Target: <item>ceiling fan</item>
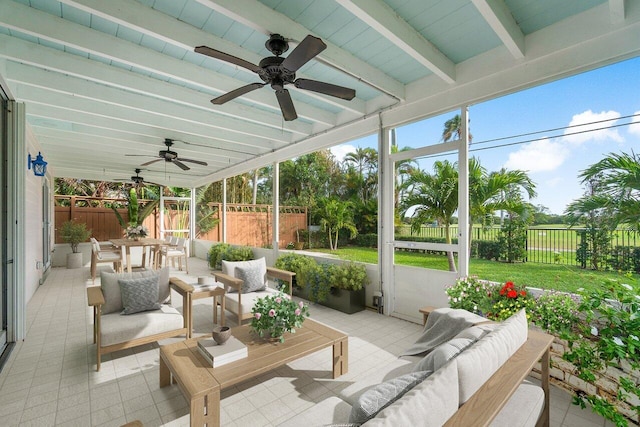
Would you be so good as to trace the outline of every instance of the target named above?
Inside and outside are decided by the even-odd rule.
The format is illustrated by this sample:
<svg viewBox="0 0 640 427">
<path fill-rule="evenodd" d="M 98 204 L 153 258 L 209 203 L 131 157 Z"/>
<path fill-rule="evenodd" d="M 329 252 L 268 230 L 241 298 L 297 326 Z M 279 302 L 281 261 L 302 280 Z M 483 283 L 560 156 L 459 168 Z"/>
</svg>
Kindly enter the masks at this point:
<svg viewBox="0 0 640 427">
<path fill-rule="evenodd" d="M 174 144 L 174 140 L 165 137 L 164 143 L 168 148 L 165 150 L 160 150 L 157 159 L 141 164 L 141 166 L 146 166 L 162 160 L 168 162 L 173 163 L 179 167 L 183 170 L 190 170 L 190 168 L 182 162 L 188 162 L 197 164 L 205 166 L 209 166 L 206 162 L 198 160 L 188 159 L 179 157 L 177 152 L 171 150 L 171 146 Z M 142 156 L 149 157 L 148 155 L 144 155 L 126 154 L 126 156 Z"/>
<path fill-rule="evenodd" d="M 153 183 L 154 182 L 145 181 L 143 177 L 138 174 L 143 170 L 136 167 L 135 171 L 136 175 L 129 178 L 117 179 L 116 180 L 116 181 L 121 182 L 126 182 L 130 181 L 134 183 L 132 184 L 138 187 L 143 186 L 147 184 L 145 183 L 154 185 L 161 186 L 161 184 Z"/>
<path fill-rule="evenodd" d="M 279 56 L 288 50 L 289 46 L 288 41 L 279 34 L 272 34 L 264 46 L 276 56 L 262 58 L 258 66 L 242 59 L 206 46 L 199 46 L 195 48 L 195 52 L 199 53 L 245 68 L 258 74 L 265 83 L 252 83 L 241 87 L 211 100 L 213 104 L 220 105 L 268 84 L 274 89 L 283 116 L 286 121 L 295 120 L 297 116 L 290 94 L 284 86 L 291 83 L 298 88 L 349 100 L 355 98 L 355 90 L 348 88 L 319 81 L 300 78 L 295 78 L 296 71 L 326 48 L 326 44 L 320 39 L 310 35 L 306 36 L 286 58 Z"/>
</svg>

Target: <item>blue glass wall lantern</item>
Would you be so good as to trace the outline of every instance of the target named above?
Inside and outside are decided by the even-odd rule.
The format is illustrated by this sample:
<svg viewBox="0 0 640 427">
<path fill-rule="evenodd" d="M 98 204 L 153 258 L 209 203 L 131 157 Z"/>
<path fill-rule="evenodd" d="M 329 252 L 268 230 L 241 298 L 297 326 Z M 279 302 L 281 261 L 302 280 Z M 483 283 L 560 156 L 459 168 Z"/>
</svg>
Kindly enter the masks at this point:
<svg viewBox="0 0 640 427">
<path fill-rule="evenodd" d="M 37 176 L 44 176 L 46 172 L 47 162 L 43 160 L 41 153 L 39 152 L 35 159 L 32 159 L 30 154 L 28 154 L 28 169 L 33 169 L 34 175 Z"/>
</svg>

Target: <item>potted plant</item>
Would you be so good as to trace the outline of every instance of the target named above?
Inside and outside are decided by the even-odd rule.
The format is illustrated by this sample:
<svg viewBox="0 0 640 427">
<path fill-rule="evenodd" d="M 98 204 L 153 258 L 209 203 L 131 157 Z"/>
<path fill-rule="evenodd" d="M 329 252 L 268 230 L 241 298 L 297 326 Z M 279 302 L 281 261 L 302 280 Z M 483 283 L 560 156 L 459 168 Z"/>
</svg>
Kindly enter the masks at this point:
<svg viewBox="0 0 640 427">
<path fill-rule="evenodd" d="M 250 326 L 260 337 L 267 337 L 273 341 L 285 342 L 284 332 L 288 332 L 295 333 L 295 329 L 301 327 L 305 319 L 309 314 L 308 306 L 302 302 L 294 302 L 288 294 L 281 292 L 275 295 L 272 295 L 257 299 L 252 311 L 253 315 Z"/>
<path fill-rule="evenodd" d="M 78 245 L 88 239 L 91 235 L 91 231 L 86 229 L 86 224 L 71 220 L 62 224 L 60 231 L 60 235 L 63 241 L 71 245 L 72 253 L 67 255 L 67 268 L 70 269 L 82 267 L 83 263 L 82 254 L 78 249 Z"/>
</svg>

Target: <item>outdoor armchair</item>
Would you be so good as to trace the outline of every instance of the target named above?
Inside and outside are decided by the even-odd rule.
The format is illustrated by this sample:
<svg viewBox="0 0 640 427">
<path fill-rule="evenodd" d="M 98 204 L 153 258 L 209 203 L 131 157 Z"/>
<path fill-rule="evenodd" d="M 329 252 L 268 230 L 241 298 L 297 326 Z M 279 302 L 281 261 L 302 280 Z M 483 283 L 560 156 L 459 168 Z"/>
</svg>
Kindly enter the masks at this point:
<svg viewBox="0 0 640 427">
<path fill-rule="evenodd" d="M 191 300 L 192 286 L 177 278 L 169 278 L 169 267 L 160 270 L 131 273 L 101 273 L 101 285 L 87 288 L 88 305 L 93 307 L 94 328 L 93 340 L 96 345 L 96 370 L 100 371 L 101 355 L 134 347 L 181 335 L 190 338 L 191 334 L 189 327 L 191 320 Z M 171 303 L 171 289 L 182 296 L 182 315 Z"/>
<path fill-rule="evenodd" d="M 213 273 L 217 281 L 222 283 L 226 287 L 225 300 L 226 309 L 235 315 L 240 326 L 243 320 L 252 318 L 252 310 L 256 300 L 278 292 L 278 290 L 270 286 L 269 278 L 285 282 L 285 291 L 291 296 L 293 280 L 295 273 L 266 266 L 265 258 L 255 260 L 235 262 L 222 261 L 222 272 Z"/>
<path fill-rule="evenodd" d="M 112 264 L 115 271 L 120 273 L 122 270 L 122 261 L 121 250 L 107 242 L 98 242 L 93 236 L 90 240 L 92 245 L 91 264 L 91 270 L 92 282 L 95 283 L 95 280 L 97 268 L 97 264 L 102 263 L 107 263 Z"/>
</svg>

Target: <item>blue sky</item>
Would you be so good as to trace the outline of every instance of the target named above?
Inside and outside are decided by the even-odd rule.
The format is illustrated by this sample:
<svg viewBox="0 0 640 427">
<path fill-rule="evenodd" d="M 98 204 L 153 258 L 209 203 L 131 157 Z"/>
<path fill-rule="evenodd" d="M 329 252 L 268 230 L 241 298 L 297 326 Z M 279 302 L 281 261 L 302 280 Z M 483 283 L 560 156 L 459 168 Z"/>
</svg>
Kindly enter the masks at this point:
<svg viewBox="0 0 640 427">
<path fill-rule="evenodd" d="M 470 150 L 521 141 L 530 141 L 519 144 L 469 153 L 479 158 L 486 170 L 493 171 L 503 168 L 525 170 L 536 184 L 538 196 L 531 203 L 545 206 L 553 213 L 562 214 L 567 204 L 583 195 L 583 188 L 577 177 L 580 172 L 609 153 L 632 152 L 640 153 L 640 57 L 626 61 L 475 105 L 469 108 L 470 132 L 474 136 Z M 440 142 L 444 122 L 459 111 L 454 112 L 397 128 L 398 146 L 420 147 Z M 356 147 L 377 147 L 376 137 L 372 136 L 331 148 L 339 159 Z M 524 137 L 492 142 L 483 141 L 558 128 L 562 129 Z M 433 158 L 418 161 L 421 168 L 430 171 Z M 590 125 L 586 123 L 613 118 L 613 120 Z M 439 159 L 455 160 L 455 156 L 443 156 Z M 590 130 L 575 136 L 566 133 Z M 636 114 L 631 118 L 622 118 Z"/>
</svg>

